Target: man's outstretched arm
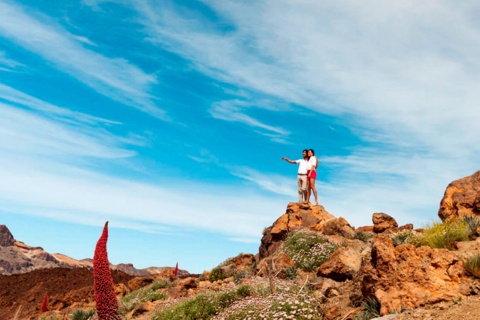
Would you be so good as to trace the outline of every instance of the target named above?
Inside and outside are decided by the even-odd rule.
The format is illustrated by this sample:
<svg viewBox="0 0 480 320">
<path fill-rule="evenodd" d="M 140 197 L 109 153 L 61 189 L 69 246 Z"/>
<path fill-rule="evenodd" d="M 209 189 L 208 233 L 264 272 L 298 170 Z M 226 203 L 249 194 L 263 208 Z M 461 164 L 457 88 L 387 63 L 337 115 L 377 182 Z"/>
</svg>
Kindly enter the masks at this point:
<svg viewBox="0 0 480 320">
<path fill-rule="evenodd" d="M 282 160 L 284 160 L 290 163 L 295 164 L 296 164 L 296 161 L 288 159 L 289 158 L 282 157 Z"/>
</svg>

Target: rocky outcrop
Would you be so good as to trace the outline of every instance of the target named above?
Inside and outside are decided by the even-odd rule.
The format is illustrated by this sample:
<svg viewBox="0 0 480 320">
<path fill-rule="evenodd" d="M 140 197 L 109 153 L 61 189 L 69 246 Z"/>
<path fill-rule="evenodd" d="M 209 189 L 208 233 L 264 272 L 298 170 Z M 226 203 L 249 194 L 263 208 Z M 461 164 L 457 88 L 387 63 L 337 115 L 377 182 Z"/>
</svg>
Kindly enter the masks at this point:
<svg viewBox="0 0 480 320">
<path fill-rule="evenodd" d="M 271 227 L 265 229 L 261 241 L 259 252 L 260 260 L 272 254 L 277 250 L 285 236 L 288 232 L 302 228 L 319 231 L 324 229 L 324 224 L 328 221 L 335 219 L 335 217 L 326 211 L 323 206 L 313 206 L 310 204 L 290 202 L 287 207 L 286 213 L 276 220 Z"/>
<path fill-rule="evenodd" d="M 399 312 L 403 309 L 413 308 L 464 297 L 474 291 L 473 279 L 468 277 L 457 254 L 446 249 L 434 249 L 424 246 L 417 248 L 412 245 L 407 244 L 394 247 L 390 239 L 387 235 L 380 234 L 375 237 L 372 243 L 371 263 L 365 266 L 363 270 L 364 276 L 362 284 L 362 290 L 365 296 L 374 296 L 381 305 L 381 314 L 384 315 L 395 312 Z"/>
<path fill-rule="evenodd" d="M 0 247 L 5 247 L 12 246 L 14 243 L 14 237 L 6 226 L 7 225 L 0 225 Z"/>
<path fill-rule="evenodd" d="M 465 216 L 480 216 L 480 171 L 478 171 L 471 175 L 454 181 L 449 184 L 446 189 L 443 197 L 440 203 L 440 207 L 438 213 L 439 216 L 442 221 L 452 220 L 456 220 Z"/>
<path fill-rule="evenodd" d="M 374 225 L 373 231 L 376 233 L 382 233 L 388 230 L 398 228 L 398 224 L 394 218 L 387 214 L 383 213 L 374 213 L 372 216 L 372 221 Z"/>
</svg>

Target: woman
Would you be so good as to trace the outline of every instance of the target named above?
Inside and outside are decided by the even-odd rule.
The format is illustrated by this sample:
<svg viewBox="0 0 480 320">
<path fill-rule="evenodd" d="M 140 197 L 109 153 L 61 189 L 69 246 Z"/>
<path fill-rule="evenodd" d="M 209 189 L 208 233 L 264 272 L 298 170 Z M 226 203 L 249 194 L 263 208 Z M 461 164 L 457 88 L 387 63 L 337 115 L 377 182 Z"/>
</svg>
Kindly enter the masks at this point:
<svg viewBox="0 0 480 320">
<path fill-rule="evenodd" d="M 311 191 L 313 190 L 313 192 L 315 200 L 315 205 L 318 205 L 318 200 L 317 193 L 315 185 L 316 173 L 315 169 L 318 167 L 318 160 L 315 156 L 314 150 L 313 149 L 309 149 L 307 155 L 308 153 L 308 172 L 307 174 L 308 182 L 307 201 L 308 203 L 311 195 Z"/>
</svg>

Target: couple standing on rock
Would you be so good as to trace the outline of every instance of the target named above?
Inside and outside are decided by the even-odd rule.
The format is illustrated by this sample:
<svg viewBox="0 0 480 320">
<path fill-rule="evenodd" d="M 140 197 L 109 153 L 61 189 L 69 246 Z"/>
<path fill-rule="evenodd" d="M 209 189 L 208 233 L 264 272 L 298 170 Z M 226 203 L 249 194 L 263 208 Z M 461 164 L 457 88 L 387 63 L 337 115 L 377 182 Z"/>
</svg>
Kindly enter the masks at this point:
<svg viewBox="0 0 480 320">
<path fill-rule="evenodd" d="M 298 170 L 297 182 L 298 184 L 298 192 L 299 202 L 305 202 L 309 203 L 311 192 L 312 190 L 314 195 L 315 201 L 315 205 L 318 205 L 318 201 L 317 192 L 315 186 L 316 172 L 315 170 L 318 166 L 318 160 L 315 156 L 314 149 L 304 149 L 302 152 L 303 159 L 293 160 L 283 157 L 281 159 L 290 163 L 299 165 Z"/>
</svg>

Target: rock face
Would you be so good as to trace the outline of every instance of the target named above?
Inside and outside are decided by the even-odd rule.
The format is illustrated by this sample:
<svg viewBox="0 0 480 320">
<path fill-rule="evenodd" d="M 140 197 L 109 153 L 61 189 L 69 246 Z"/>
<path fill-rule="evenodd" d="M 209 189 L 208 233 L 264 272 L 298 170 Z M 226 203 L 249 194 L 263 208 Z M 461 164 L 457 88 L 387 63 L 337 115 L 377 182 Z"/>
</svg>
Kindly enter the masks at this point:
<svg viewBox="0 0 480 320">
<path fill-rule="evenodd" d="M 372 221 L 374 224 L 373 232 L 377 233 L 381 233 L 386 231 L 386 230 L 398 228 L 398 224 L 394 218 L 387 214 L 383 213 L 374 213 L 372 216 Z"/>
<path fill-rule="evenodd" d="M 480 216 L 480 171 L 478 171 L 472 175 L 453 181 L 448 185 L 441 201 L 438 213 L 439 216 L 442 221 L 452 220 L 456 220 L 465 216 L 471 215 L 476 216 Z"/>
<path fill-rule="evenodd" d="M 294 230 L 302 228 L 319 231 L 323 230 L 325 222 L 336 219 L 335 217 L 326 211 L 323 206 L 313 206 L 309 204 L 298 203 L 290 202 L 287 207 L 286 213 L 276 220 L 273 225 L 266 229 L 264 231 L 259 250 L 260 260 L 272 254 L 277 250 L 287 233 Z M 340 227 L 345 227 L 344 224 Z"/>
<path fill-rule="evenodd" d="M 9 230 L 6 226 L 7 225 L 0 225 L 0 247 L 6 247 L 11 246 L 14 244 L 14 240 L 15 241 L 13 236 Z"/>
<path fill-rule="evenodd" d="M 381 305 L 381 314 L 384 315 L 395 312 L 399 312 L 403 309 L 416 308 L 426 305 L 456 299 L 471 294 L 474 287 L 472 278 L 468 277 L 457 254 L 446 249 L 434 249 L 424 246 L 417 248 L 412 245 L 407 244 L 394 247 L 388 236 L 381 234 L 375 237 L 372 243 L 371 263 L 365 266 L 363 270 L 364 276 L 362 287 L 365 296 L 374 296 Z"/>
<path fill-rule="evenodd" d="M 338 281 L 344 281 L 350 279 L 359 274 L 362 262 L 362 258 L 360 252 L 351 247 L 341 247 L 335 251 L 330 258 L 317 269 L 317 276 L 329 278 Z"/>
</svg>

